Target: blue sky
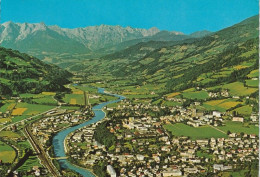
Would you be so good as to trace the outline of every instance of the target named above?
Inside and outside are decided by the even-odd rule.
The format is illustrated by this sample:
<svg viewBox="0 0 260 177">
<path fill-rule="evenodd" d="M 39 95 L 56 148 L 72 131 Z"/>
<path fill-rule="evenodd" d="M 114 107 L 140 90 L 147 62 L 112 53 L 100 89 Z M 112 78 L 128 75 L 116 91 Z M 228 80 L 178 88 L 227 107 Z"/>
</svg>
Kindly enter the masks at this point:
<svg viewBox="0 0 260 177">
<path fill-rule="evenodd" d="M 254 15 L 258 14 L 258 0 L 2 0 L 2 15 L 1 23 L 8 21 L 36 23 L 43 22 L 49 25 L 58 25 L 62 27 L 71 28 L 93 26 L 102 24 L 113 25 L 129 26 L 141 28 L 150 28 L 155 26 L 162 30 L 177 31 L 181 31 L 187 34 L 195 31 L 204 30 L 216 31 L 232 25 Z"/>
</svg>

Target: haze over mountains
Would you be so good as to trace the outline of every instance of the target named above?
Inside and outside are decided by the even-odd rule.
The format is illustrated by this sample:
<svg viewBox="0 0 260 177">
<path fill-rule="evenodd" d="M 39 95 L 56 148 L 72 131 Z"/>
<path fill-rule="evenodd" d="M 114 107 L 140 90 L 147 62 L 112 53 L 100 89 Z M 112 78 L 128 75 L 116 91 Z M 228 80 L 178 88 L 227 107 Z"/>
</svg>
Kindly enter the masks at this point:
<svg viewBox="0 0 260 177">
<path fill-rule="evenodd" d="M 109 53 L 126 48 L 127 47 L 138 43 L 152 40 L 157 41 L 176 41 L 196 37 L 201 37 L 210 33 L 201 32 L 195 35 L 186 35 L 181 32 L 177 32 L 161 31 L 155 27 L 148 29 L 144 29 L 128 27 L 114 26 L 105 25 L 85 27 L 86 28 L 77 28 L 73 29 L 61 28 L 58 26 L 48 26 L 43 23 L 37 23 L 33 24 L 27 23 L 19 23 L 7 22 L 0 25 L 0 39 L 1 45 L 5 47 L 19 50 L 19 51 L 28 53 L 43 58 L 40 54 L 52 53 L 61 54 L 65 53 L 76 54 L 84 54 L 99 50 L 102 52 Z"/>
</svg>

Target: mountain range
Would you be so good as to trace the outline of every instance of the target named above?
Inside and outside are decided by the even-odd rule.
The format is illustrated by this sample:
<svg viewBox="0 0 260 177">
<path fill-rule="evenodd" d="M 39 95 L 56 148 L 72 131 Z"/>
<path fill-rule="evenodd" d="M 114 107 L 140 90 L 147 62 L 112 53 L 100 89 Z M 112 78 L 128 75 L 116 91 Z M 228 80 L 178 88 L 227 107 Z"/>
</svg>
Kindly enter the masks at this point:
<svg viewBox="0 0 260 177">
<path fill-rule="evenodd" d="M 104 25 L 81 28 L 69 29 L 60 27 L 55 25 L 53 26 L 48 26 L 43 23 L 37 23 L 33 24 L 27 23 L 19 23 L 7 22 L 0 25 L 0 42 L 3 47 L 10 48 L 25 52 L 43 59 L 43 58 L 49 54 L 68 54 L 89 54 L 93 51 L 106 54 L 123 49 L 140 42 L 146 42 L 151 40 L 158 41 L 176 41 L 196 37 L 201 37 L 210 33 L 201 32 L 190 35 L 186 35 L 181 32 L 177 32 L 161 31 L 155 27 L 148 29 L 144 29 L 128 27 L 114 26 Z"/>
</svg>

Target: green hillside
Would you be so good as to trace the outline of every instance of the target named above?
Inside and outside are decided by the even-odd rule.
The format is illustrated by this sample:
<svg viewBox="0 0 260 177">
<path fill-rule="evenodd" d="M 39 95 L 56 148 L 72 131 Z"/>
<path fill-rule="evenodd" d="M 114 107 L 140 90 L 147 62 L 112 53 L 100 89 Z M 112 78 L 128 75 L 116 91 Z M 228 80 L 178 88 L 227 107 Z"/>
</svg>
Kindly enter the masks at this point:
<svg viewBox="0 0 260 177">
<path fill-rule="evenodd" d="M 257 60 L 258 48 L 258 33 L 257 29 L 258 23 L 258 19 L 256 16 L 231 27 L 225 29 L 206 37 L 192 43 L 183 44 L 160 48 L 146 54 L 146 56 L 141 58 L 137 61 L 123 67 L 118 67 L 119 69 L 114 73 L 115 75 L 124 76 L 128 75 L 137 76 L 143 81 L 149 82 L 150 81 L 159 83 L 164 82 L 167 77 L 167 88 L 170 90 L 176 90 L 181 88 L 183 83 L 189 83 L 184 85 L 187 87 L 197 85 L 209 85 L 212 83 L 222 82 L 225 80 L 230 81 L 234 81 L 244 76 L 254 69 L 258 68 Z M 199 76 L 208 72 L 216 78 L 209 77 L 202 79 L 198 82 L 192 82 L 198 80 Z M 229 69 L 229 73 L 225 75 L 223 72 L 227 70 Z M 183 77 L 176 77 L 181 75 Z"/>
<path fill-rule="evenodd" d="M 44 63 L 36 58 L 30 56 L 11 49 L 6 49 L 1 47 L 0 50 L 0 95 L 7 95 L 12 96 L 21 93 L 40 93 L 44 91 L 61 91 L 66 89 L 63 85 L 69 83 L 68 78 L 72 76 L 72 74 L 64 70 L 63 70 L 56 66 Z"/>
<path fill-rule="evenodd" d="M 256 100 L 258 88 L 258 66 L 258 45 L 259 41 L 258 36 L 258 16 L 254 16 L 226 29 L 213 33 L 203 38 L 195 39 L 191 39 L 175 42 L 152 42 L 140 43 L 119 52 L 114 53 L 94 62 L 89 62 L 86 71 L 87 79 L 95 81 L 105 81 L 98 86 L 107 87 L 116 92 L 123 94 L 131 99 L 143 99 L 150 100 L 156 104 L 171 105 L 188 105 L 193 101 L 205 102 L 198 109 L 226 111 L 234 111 L 248 116 L 253 111 L 257 111 L 257 100 Z M 177 99 L 188 99 L 183 103 L 166 100 L 162 100 L 162 97 L 167 97 L 172 94 Z M 218 105 L 207 101 L 223 99 Z M 249 104 L 254 105 L 253 108 L 248 106 Z M 212 94 L 217 96 L 210 96 Z"/>
</svg>

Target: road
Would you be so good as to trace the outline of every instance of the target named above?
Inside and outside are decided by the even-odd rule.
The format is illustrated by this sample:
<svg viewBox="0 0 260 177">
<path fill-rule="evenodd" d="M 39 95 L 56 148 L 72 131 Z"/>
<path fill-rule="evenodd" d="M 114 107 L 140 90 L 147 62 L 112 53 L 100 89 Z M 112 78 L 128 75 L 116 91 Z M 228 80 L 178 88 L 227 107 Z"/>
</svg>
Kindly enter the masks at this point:
<svg viewBox="0 0 260 177">
<path fill-rule="evenodd" d="M 33 147 L 33 148 L 37 153 L 37 155 L 41 162 L 49 171 L 54 177 L 58 177 L 61 176 L 57 169 L 56 168 L 48 157 L 48 156 L 42 147 L 37 141 L 32 134 L 28 127 L 32 126 L 30 125 L 32 124 L 27 124 L 29 125 L 25 126 L 24 131 L 30 142 Z"/>
</svg>

